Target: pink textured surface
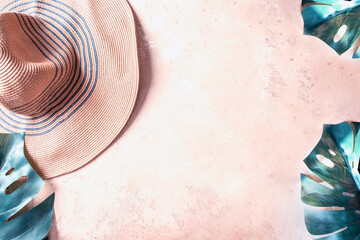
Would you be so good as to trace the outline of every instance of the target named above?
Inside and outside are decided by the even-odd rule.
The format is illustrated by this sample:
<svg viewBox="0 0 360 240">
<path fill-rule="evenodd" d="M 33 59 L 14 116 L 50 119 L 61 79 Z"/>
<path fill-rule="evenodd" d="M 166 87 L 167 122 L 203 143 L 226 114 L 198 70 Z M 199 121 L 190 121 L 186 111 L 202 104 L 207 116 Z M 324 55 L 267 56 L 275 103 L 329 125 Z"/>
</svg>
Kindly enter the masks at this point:
<svg viewBox="0 0 360 240">
<path fill-rule="evenodd" d="M 312 37 L 302 35 L 303 24 L 300 12 L 301 1 L 276 0 L 242 1 L 205 0 L 193 1 L 187 0 L 159 1 L 129 0 L 136 16 L 141 76 L 139 97 L 132 117 L 123 132 L 111 146 L 92 162 L 74 173 L 49 180 L 42 194 L 56 191 L 55 213 L 50 239 L 284 239 L 311 239 L 305 228 L 303 217 L 303 206 L 300 200 L 300 173 L 303 168 L 303 160 L 320 138 L 323 123 L 336 123 L 347 120 L 360 121 L 359 62 L 346 56 L 339 56 L 321 41 Z"/>
</svg>

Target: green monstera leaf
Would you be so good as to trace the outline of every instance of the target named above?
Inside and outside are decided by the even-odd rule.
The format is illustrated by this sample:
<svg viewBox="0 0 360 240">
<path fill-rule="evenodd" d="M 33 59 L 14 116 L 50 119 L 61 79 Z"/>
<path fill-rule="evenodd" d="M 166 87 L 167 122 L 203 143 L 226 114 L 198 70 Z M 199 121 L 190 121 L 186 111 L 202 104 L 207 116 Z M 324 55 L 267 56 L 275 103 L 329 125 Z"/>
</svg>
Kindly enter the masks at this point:
<svg viewBox="0 0 360 240">
<path fill-rule="evenodd" d="M 303 6 L 302 14 L 304 22 L 304 33 L 318 37 L 335 50 L 338 54 L 342 54 L 350 48 L 359 37 L 360 33 L 360 0 L 352 0 L 348 1 L 344 0 L 302 0 L 302 8 Z M 356 46 L 353 57 L 358 59 L 360 56 L 359 46 Z M 345 31 L 340 39 L 335 38 L 336 35 L 341 32 L 340 29 Z"/>
<path fill-rule="evenodd" d="M 20 210 L 36 196 L 44 184 L 44 182 L 38 174 L 34 171 L 24 155 L 24 133 L 17 134 L 0 134 L 0 239 L 43 239 L 49 231 L 51 224 L 53 212 L 54 194 L 50 195 L 47 199 L 29 211 L 21 215 L 14 218 L 14 214 Z M 13 190 L 13 186 L 19 179 L 26 180 L 21 186 Z"/>
<path fill-rule="evenodd" d="M 315 177 L 301 175 L 301 198 L 304 203 L 313 206 L 313 208 L 305 208 L 305 224 L 310 234 L 317 235 L 329 234 L 321 239 L 360 239 L 360 177 L 358 169 L 359 165 L 360 149 L 360 123 L 353 122 L 351 123 L 346 122 L 335 125 L 324 125 L 322 137 L 314 149 L 304 161 L 308 168 L 322 180 L 314 181 Z"/>
</svg>

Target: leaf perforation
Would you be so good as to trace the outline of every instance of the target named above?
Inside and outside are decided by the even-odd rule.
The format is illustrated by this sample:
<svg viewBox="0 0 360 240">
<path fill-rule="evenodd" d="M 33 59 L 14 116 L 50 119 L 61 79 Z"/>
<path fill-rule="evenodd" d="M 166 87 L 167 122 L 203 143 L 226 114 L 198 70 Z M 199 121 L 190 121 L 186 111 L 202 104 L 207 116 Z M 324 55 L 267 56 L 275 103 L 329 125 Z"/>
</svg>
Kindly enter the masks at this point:
<svg viewBox="0 0 360 240">
<path fill-rule="evenodd" d="M 24 153 L 24 132 L 17 134 L 0 134 L 0 204 L 0 239 L 43 239 L 47 234 L 50 228 L 52 219 L 54 200 L 54 194 L 50 195 L 48 198 L 32 209 L 24 213 L 20 212 L 38 193 L 44 184 L 44 182 L 31 166 L 27 160 Z M 22 183 L 21 186 L 12 185 L 16 183 Z"/>
<path fill-rule="evenodd" d="M 303 0 L 301 10 L 304 22 L 304 34 L 316 36 L 323 41 L 336 51 L 338 54 L 342 54 L 351 48 L 359 38 L 360 32 L 359 16 L 360 12 L 360 1 L 318 0 Z M 334 39 L 342 25 L 347 25 L 348 29 L 339 39 Z M 360 58 L 360 52 L 358 52 L 358 46 L 354 45 L 354 49 L 353 58 Z"/>
<path fill-rule="evenodd" d="M 360 123 L 354 123 L 346 122 L 334 125 L 325 125 L 323 129 L 323 133 L 318 143 L 309 155 L 305 158 L 304 162 L 316 177 L 311 177 L 313 174 L 301 175 L 301 198 L 304 203 L 314 208 L 308 209 L 304 209 L 305 222 L 308 232 L 321 239 L 360 239 L 360 193 L 359 188 L 360 176 L 357 170 L 360 156 Z M 319 161 L 315 156 L 322 153 L 334 163 L 334 167 L 330 168 Z M 332 189 L 324 185 L 327 184 L 334 187 Z M 335 207 L 344 209 L 333 209 Z M 319 180 L 320 178 L 324 183 Z"/>
</svg>

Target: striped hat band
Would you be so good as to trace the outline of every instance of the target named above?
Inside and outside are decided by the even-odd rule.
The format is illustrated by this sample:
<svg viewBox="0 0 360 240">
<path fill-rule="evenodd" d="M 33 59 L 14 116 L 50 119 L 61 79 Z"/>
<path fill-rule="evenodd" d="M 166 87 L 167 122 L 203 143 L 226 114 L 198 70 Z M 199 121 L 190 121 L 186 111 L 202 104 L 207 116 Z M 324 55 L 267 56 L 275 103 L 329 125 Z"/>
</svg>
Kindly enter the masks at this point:
<svg viewBox="0 0 360 240">
<path fill-rule="evenodd" d="M 97 74 L 97 66 L 96 51 L 92 37 L 85 22 L 81 21 L 81 17 L 76 18 L 76 14 L 71 14 L 63 8 L 59 12 L 58 6 L 44 2 L 36 1 L 40 6 L 34 7 L 30 0 L 27 4 L 9 4 L 2 12 L 7 9 L 15 10 L 20 7 L 20 12 L 6 12 L 0 14 L 0 103 L 8 110 L 1 110 L 1 124 L 3 128 L 15 132 L 19 130 L 26 131 L 26 135 L 37 135 L 47 133 L 66 120 L 83 105 L 96 86 Z M 25 49 L 19 48 L 19 46 L 30 46 Z M 42 17 L 34 17 L 35 13 Z"/>
</svg>

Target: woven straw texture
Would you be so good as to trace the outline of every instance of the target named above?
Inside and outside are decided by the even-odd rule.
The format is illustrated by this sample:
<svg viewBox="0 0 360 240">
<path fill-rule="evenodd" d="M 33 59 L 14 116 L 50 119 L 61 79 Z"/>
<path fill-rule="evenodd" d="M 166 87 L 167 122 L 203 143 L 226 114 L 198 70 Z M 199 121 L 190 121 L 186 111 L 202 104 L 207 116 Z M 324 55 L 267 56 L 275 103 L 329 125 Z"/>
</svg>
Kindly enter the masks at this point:
<svg viewBox="0 0 360 240">
<path fill-rule="evenodd" d="M 111 143 L 125 125 L 134 106 L 137 94 L 139 76 L 134 19 L 130 7 L 124 0 L 81 1 L 51 0 L 38 1 L 28 0 L 13 1 L 1 0 L 0 8 L 0 131 L 5 133 L 25 131 L 25 152 L 34 169 L 44 178 L 49 178 L 70 172 L 82 166 L 94 158 Z"/>
</svg>

